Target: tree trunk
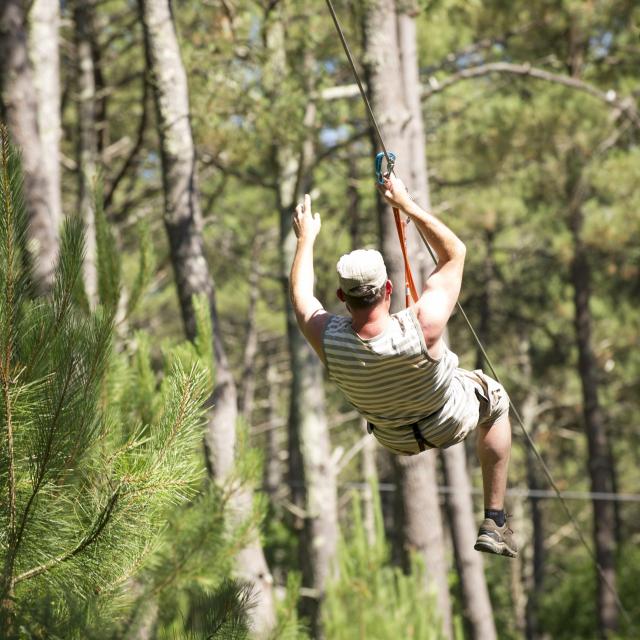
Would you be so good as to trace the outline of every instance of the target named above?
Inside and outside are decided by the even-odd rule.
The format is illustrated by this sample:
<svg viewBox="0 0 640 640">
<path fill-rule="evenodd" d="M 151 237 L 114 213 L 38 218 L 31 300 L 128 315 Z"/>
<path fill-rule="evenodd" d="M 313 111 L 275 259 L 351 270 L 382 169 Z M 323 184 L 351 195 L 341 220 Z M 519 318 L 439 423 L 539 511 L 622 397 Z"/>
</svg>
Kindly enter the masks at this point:
<svg viewBox="0 0 640 640">
<path fill-rule="evenodd" d="M 24 191 L 29 220 L 29 241 L 28 246 L 34 265 L 33 273 L 36 286 L 41 294 L 49 291 L 53 283 L 54 268 L 59 246 L 59 235 L 55 214 L 49 204 L 50 180 L 42 160 L 45 154 L 39 132 L 39 113 L 34 76 L 29 57 L 25 10 L 23 0 L 0 0 L 0 77 L 2 81 L 2 100 L 8 127 L 14 143 L 21 149 L 24 178 Z"/>
<path fill-rule="evenodd" d="M 122 636 L 126 640 L 153 640 L 156 636 L 160 611 L 158 600 L 154 595 L 145 591 L 144 585 L 139 579 L 134 579 L 130 581 L 129 592 L 136 595 L 136 605 L 130 621 Z"/>
<path fill-rule="evenodd" d="M 349 217 L 349 235 L 351 243 L 351 250 L 359 249 L 361 245 L 360 239 L 361 235 L 361 200 L 358 188 L 357 165 L 349 158 L 347 165 L 347 172 L 348 180 L 346 197 L 347 203 L 347 209 Z"/>
<path fill-rule="evenodd" d="M 92 307 L 98 303 L 98 288 L 95 217 L 95 210 L 93 194 L 97 174 L 98 158 L 96 111 L 96 97 L 95 74 L 92 45 L 95 36 L 93 26 L 94 2 L 87 0 L 74 0 L 74 17 L 76 32 L 77 80 L 78 100 L 78 146 L 77 150 L 78 166 L 78 209 L 84 221 L 85 231 L 84 281 L 88 299 Z"/>
<path fill-rule="evenodd" d="M 495 279 L 495 266 L 493 256 L 495 233 L 495 229 L 491 226 L 485 226 L 483 230 L 485 239 L 485 249 L 486 253 L 482 265 L 482 279 L 483 285 L 480 292 L 479 308 L 480 309 L 478 329 L 477 331 L 481 341 L 485 344 L 491 344 L 492 340 L 491 329 L 493 318 L 493 290 Z M 477 368 L 482 368 L 486 366 L 481 350 L 478 347 L 476 355 L 476 364 Z"/>
<path fill-rule="evenodd" d="M 258 348 L 257 305 L 259 297 L 260 265 L 260 255 L 262 248 L 262 244 L 256 235 L 253 241 L 252 251 L 251 268 L 249 275 L 249 302 L 245 327 L 245 335 L 242 370 L 242 377 L 238 404 L 240 413 L 246 423 L 250 423 L 254 403 L 256 376 L 256 359 Z"/>
<path fill-rule="evenodd" d="M 510 587 L 513 616 L 513 623 L 519 637 L 524 638 L 527 626 L 527 594 L 525 590 L 523 578 L 523 571 L 525 560 L 525 553 L 520 553 L 513 561 L 508 563 L 508 568 L 510 575 Z M 513 506 L 513 512 L 512 517 L 519 522 L 525 522 L 524 511 L 524 506 L 521 501 L 515 500 Z"/>
<path fill-rule="evenodd" d="M 164 219 L 182 314 L 187 336 L 192 340 L 197 332 L 192 297 L 196 294 L 204 294 L 208 298 L 213 331 L 216 378 L 205 439 L 209 469 L 214 480 L 219 483 L 226 482 L 233 466 L 236 439 L 237 399 L 236 388 L 224 347 L 217 312 L 214 283 L 210 274 L 204 250 L 202 234 L 202 217 L 197 186 L 196 157 L 189 117 L 188 87 L 168 0 L 140 0 L 140 6 L 148 68 L 152 76 L 161 149 L 165 203 Z M 275 625 L 272 579 L 256 532 L 249 544 L 236 557 L 236 573 L 253 586 L 257 604 L 252 611 L 254 628 L 259 635 L 266 635 Z M 245 520 L 252 512 L 252 494 L 249 488 L 244 487 L 234 491 L 232 509 L 238 522 Z"/>
<path fill-rule="evenodd" d="M 541 499 L 532 495 L 529 499 L 532 531 L 532 545 L 531 572 L 527 580 L 526 625 L 525 632 L 527 640 L 535 640 L 539 637 L 538 604 L 543 592 L 545 556 L 545 533 Z M 538 424 L 539 404 L 538 391 L 532 380 L 529 338 L 523 337 L 520 342 L 520 357 L 522 364 L 523 385 L 527 388 L 527 392 L 521 404 L 521 413 L 525 429 L 535 441 Z M 525 446 L 526 458 L 527 484 L 530 489 L 543 489 L 545 486 L 541 478 L 539 463 L 531 448 Z"/>
<path fill-rule="evenodd" d="M 568 206 L 568 222 L 573 244 L 573 256 L 570 268 L 570 278 L 574 293 L 574 323 L 578 353 L 578 370 L 580 377 L 583 400 L 583 415 L 588 444 L 588 466 L 592 492 L 613 492 L 612 474 L 609 469 L 609 447 L 604 417 L 599 401 L 598 369 L 591 342 L 591 315 L 590 306 L 591 284 L 591 269 L 587 249 L 582 240 L 584 217 L 582 207 L 588 193 L 588 184 L 583 174 L 583 161 L 577 148 L 571 148 L 566 157 L 566 195 Z M 602 572 L 597 574 L 597 603 L 599 630 L 602 637 L 607 637 L 618 629 L 618 610 L 614 593 L 616 586 L 615 555 L 616 544 L 615 523 L 615 511 L 613 502 L 602 500 L 593 500 L 594 541 L 596 558 Z M 579 78 L 583 70 L 589 43 L 588 35 L 582 30 L 580 21 L 572 16 L 568 33 L 568 51 L 567 66 L 572 77 Z"/>
<path fill-rule="evenodd" d="M 411 17 L 407 15 L 398 16 L 393 3 L 376 2 L 371 3 L 365 17 L 365 58 L 370 99 L 388 149 L 399 153 L 399 172 L 422 205 L 429 207 L 429 197 L 426 173 L 426 153 L 419 100 L 414 90 L 417 67 L 415 48 L 415 26 Z M 399 487 L 398 497 L 402 501 L 404 549 L 417 551 L 425 561 L 429 586 L 435 586 L 445 634 L 451 636 L 451 607 L 448 588 L 446 556 L 436 481 L 436 453 L 432 452 L 413 457 L 397 457 L 396 462 Z M 400 309 L 404 298 L 404 271 L 399 242 L 389 207 L 378 198 L 382 250 L 390 277 L 396 288 L 391 310 Z M 415 249 L 418 244 L 414 237 L 410 246 Z M 427 271 L 422 264 L 419 272 Z"/>
<path fill-rule="evenodd" d="M 365 484 L 362 494 L 363 525 L 365 530 L 368 544 L 371 546 L 375 545 L 377 535 L 376 518 L 375 514 L 376 510 L 376 501 L 380 499 L 374 493 L 374 488 L 377 489 L 378 485 L 378 477 L 376 461 L 377 444 L 372 436 L 369 436 L 365 442 L 362 452 L 362 477 Z M 361 429 L 364 435 L 367 433 L 366 426 L 366 420 L 361 419 Z"/>
<path fill-rule="evenodd" d="M 267 364 L 267 370 L 266 375 L 268 387 L 268 429 L 266 436 L 264 470 L 264 487 L 267 494 L 273 498 L 278 494 L 282 484 L 282 471 L 280 457 L 280 443 L 278 423 L 279 415 L 278 409 L 279 401 L 279 395 L 278 391 L 280 383 L 276 365 L 273 361 L 276 353 L 270 353 Z"/>
<path fill-rule="evenodd" d="M 34 0 L 30 13 L 30 32 L 29 49 L 34 71 L 34 82 L 36 87 L 38 104 L 38 125 L 42 146 L 46 151 L 41 159 L 43 169 L 48 176 L 48 197 L 49 213 L 54 229 L 58 229 L 62 220 L 60 152 L 61 128 L 61 110 L 59 57 L 59 38 L 60 8 L 59 3 L 48 0 Z"/>
<path fill-rule="evenodd" d="M 310 619 L 313 637 L 322 638 L 321 605 L 327 579 L 331 572 L 336 553 L 338 536 L 336 470 L 332 455 L 325 404 L 323 372 L 321 362 L 299 331 L 289 297 L 289 273 L 295 249 L 295 238 L 290 224 L 291 212 L 295 206 L 294 191 L 287 192 L 287 181 L 282 172 L 279 206 L 281 214 L 281 244 L 283 292 L 286 298 L 288 343 L 291 361 L 292 382 L 289 412 L 289 479 L 294 500 L 306 513 L 303 531 L 304 543 L 301 547 L 301 564 L 304 586 L 316 594 L 302 601 L 302 613 Z"/>
<path fill-rule="evenodd" d="M 590 285 L 591 275 L 587 251 L 581 237 L 583 222 L 582 208 L 578 204 L 570 213 L 570 224 L 574 248 L 574 254 L 571 266 L 571 281 L 574 289 L 575 327 L 579 359 L 578 365 L 583 397 L 583 415 L 587 434 L 589 458 L 588 466 L 592 492 L 613 492 L 612 477 L 608 467 L 609 461 L 609 447 L 604 417 L 599 401 L 597 366 L 591 343 Z M 593 500 L 594 540 L 597 560 L 604 575 L 598 574 L 598 586 L 597 595 L 599 628 L 603 638 L 618 629 L 618 609 L 614 595 L 607 583 L 614 589 L 616 584 L 615 559 L 615 511 L 612 501 Z"/>
<path fill-rule="evenodd" d="M 457 569 L 461 584 L 463 611 L 469 630 L 469 637 L 475 640 L 489 640 L 497 638 L 490 598 L 484 574 L 482 555 L 474 550 L 476 526 L 471 495 L 471 484 L 467 470 L 465 444 L 459 444 L 444 450 L 442 457 L 447 484 L 452 490 L 447 496 L 447 502 Z"/>
<path fill-rule="evenodd" d="M 444 450 L 442 457 L 447 484 L 451 487 L 451 493 L 446 495 L 457 569 L 460 578 L 463 609 L 470 636 L 479 640 L 496 637 L 492 606 L 486 582 L 482 555 L 473 549 L 477 525 L 474 518 L 473 502 L 471 498 L 471 485 L 467 465 L 467 443 Z M 489 317 L 491 312 L 491 299 L 490 295 L 493 279 L 492 245 L 488 242 L 485 263 L 485 275 L 484 286 L 481 293 L 481 318 Z M 485 331 L 489 330 L 487 325 L 482 325 Z M 478 353 L 478 362 L 482 362 Z"/>
<path fill-rule="evenodd" d="M 309 169 L 314 151 L 313 129 L 316 110 L 314 102 L 308 102 L 303 122 L 310 135 L 302 141 L 301 148 L 280 147 L 274 150 L 278 172 L 277 202 L 280 213 L 280 235 L 281 277 L 286 308 L 288 343 L 291 361 L 292 382 L 289 412 L 289 477 L 293 502 L 304 510 L 303 539 L 300 557 L 303 583 L 310 595 L 301 601 L 301 613 L 309 618 L 313 637 L 322 639 L 321 608 L 327 580 L 333 570 L 338 536 L 336 471 L 332 453 L 325 406 L 323 367 L 316 354 L 299 331 L 289 296 L 289 274 L 295 251 L 296 239 L 291 226 L 291 214 L 304 186 L 310 180 Z M 265 41 L 270 61 L 269 74 L 265 81 L 267 90 L 275 95 L 279 88 L 279 80 L 288 73 L 283 18 L 279 15 L 266 26 Z M 303 61 L 307 70 L 308 96 L 312 93 L 313 60 L 307 50 Z"/>
<path fill-rule="evenodd" d="M 442 631 L 447 638 L 453 638 L 451 605 L 447 581 L 448 566 L 446 557 L 439 497 L 437 492 L 436 459 L 437 452 L 432 450 L 415 456 L 396 456 L 396 462 L 402 514 L 404 549 L 406 559 L 415 553 L 424 561 L 426 567 L 425 586 L 429 591 L 435 589 L 437 601 L 437 610 L 442 620 Z"/>
</svg>

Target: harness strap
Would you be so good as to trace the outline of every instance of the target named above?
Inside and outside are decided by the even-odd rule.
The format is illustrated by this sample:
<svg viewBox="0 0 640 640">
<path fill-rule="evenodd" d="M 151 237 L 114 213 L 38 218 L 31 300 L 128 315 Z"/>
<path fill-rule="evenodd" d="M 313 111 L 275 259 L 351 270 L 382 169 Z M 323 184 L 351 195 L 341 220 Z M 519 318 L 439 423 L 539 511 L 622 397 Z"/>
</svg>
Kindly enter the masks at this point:
<svg viewBox="0 0 640 640">
<path fill-rule="evenodd" d="M 419 450 L 421 453 L 427 449 L 434 449 L 438 447 L 426 439 L 421 432 L 418 425 L 420 423 L 416 422 L 408 426 L 412 428 L 413 434 L 418 444 Z M 367 421 L 367 432 L 374 435 L 375 425 Z"/>
<path fill-rule="evenodd" d="M 398 208 L 393 208 L 394 218 L 396 228 L 400 242 L 404 265 L 405 275 L 405 304 L 407 308 L 410 305 L 412 300 L 416 303 L 419 298 L 413 277 L 409 261 L 406 243 L 406 222 L 403 222 Z"/>
<path fill-rule="evenodd" d="M 418 444 L 420 452 L 422 452 L 429 448 L 438 448 L 433 444 L 425 439 L 418 426 L 417 422 L 411 425 L 413 432 L 414 437 Z"/>
</svg>

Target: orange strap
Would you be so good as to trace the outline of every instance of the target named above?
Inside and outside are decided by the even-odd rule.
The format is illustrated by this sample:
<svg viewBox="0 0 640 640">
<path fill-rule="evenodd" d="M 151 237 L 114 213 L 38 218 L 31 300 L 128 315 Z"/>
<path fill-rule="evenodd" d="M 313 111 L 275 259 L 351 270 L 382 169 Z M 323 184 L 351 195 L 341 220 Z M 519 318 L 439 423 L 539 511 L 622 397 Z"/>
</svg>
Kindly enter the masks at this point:
<svg viewBox="0 0 640 640">
<path fill-rule="evenodd" d="M 411 304 L 411 300 L 416 303 L 419 297 L 417 291 L 413 278 L 409 262 L 406 243 L 406 234 L 405 232 L 406 222 L 402 221 L 399 210 L 398 208 L 393 208 L 394 218 L 397 232 L 400 241 L 404 264 L 405 274 L 405 303 L 407 308 Z"/>
</svg>

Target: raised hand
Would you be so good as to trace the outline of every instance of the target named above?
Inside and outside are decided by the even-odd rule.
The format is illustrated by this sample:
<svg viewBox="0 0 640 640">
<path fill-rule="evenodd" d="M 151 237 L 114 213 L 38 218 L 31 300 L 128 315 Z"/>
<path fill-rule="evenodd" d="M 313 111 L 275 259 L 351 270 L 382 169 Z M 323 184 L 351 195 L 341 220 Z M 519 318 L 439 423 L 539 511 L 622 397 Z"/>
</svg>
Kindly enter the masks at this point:
<svg viewBox="0 0 640 640">
<path fill-rule="evenodd" d="M 392 174 L 388 177 L 384 177 L 384 185 L 377 185 L 378 189 L 388 203 L 393 207 L 405 210 L 411 205 L 412 200 L 403 182 Z"/>
<path fill-rule="evenodd" d="M 292 225 L 297 238 L 315 240 L 321 228 L 321 221 L 319 213 L 312 214 L 311 203 L 311 198 L 309 194 L 305 194 L 303 203 L 298 204 L 292 217 Z"/>
</svg>

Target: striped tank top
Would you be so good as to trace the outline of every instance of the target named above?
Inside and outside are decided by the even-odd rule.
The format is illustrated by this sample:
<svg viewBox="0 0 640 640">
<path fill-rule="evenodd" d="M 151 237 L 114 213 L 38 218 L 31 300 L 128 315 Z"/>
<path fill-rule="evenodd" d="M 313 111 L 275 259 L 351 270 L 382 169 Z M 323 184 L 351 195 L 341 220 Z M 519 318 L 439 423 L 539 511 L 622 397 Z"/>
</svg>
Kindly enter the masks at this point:
<svg viewBox="0 0 640 640">
<path fill-rule="evenodd" d="M 327 322 L 323 336 L 323 350 L 329 376 L 359 413 L 374 426 L 374 434 L 381 444 L 396 453 L 408 455 L 420 452 L 412 426 L 416 422 L 423 437 L 435 446 L 452 445 L 451 434 L 466 432 L 464 423 L 468 414 L 466 406 L 471 385 L 458 368 L 458 357 L 445 346 L 441 357 L 436 361 L 429 354 L 420 325 L 413 309 L 409 308 L 390 316 L 390 321 L 382 333 L 370 339 L 363 339 L 352 329 L 350 317 L 332 315 Z"/>
</svg>

